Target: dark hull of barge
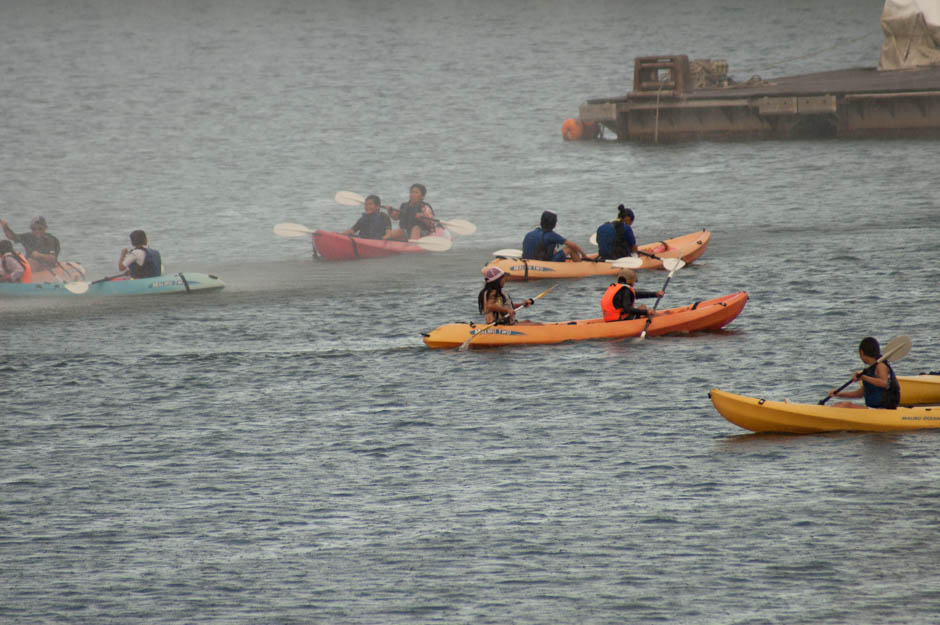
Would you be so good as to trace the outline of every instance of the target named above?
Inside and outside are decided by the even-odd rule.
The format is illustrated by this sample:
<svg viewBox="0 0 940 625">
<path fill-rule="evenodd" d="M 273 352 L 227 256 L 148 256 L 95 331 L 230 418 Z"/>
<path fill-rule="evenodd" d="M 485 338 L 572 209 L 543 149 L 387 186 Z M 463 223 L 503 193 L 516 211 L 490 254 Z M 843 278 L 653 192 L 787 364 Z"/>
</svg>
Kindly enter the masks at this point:
<svg viewBox="0 0 940 625">
<path fill-rule="evenodd" d="M 634 89 L 624 97 L 590 100 L 580 106 L 580 121 L 597 123 L 611 131 L 622 141 L 663 142 L 706 140 L 728 140 L 834 138 L 940 138 L 940 65 L 880 72 L 877 68 L 856 68 L 816 73 L 721 87 L 695 88 L 688 74 L 688 58 L 680 56 L 636 58 Z"/>
</svg>

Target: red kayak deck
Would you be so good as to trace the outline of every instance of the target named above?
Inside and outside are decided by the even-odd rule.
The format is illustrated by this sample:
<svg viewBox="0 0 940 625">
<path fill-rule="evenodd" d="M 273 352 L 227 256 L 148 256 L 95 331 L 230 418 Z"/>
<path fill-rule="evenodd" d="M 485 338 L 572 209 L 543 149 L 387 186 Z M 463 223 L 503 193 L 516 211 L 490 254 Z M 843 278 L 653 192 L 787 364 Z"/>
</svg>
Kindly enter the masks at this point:
<svg viewBox="0 0 940 625">
<path fill-rule="evenodd" d="M 317 230 L 311 235 L 316 255 L 324 260 L 331 261 L 340 261 L 384 257 L 402 254 L 427 253 L 426 249 L 412 243 L 401 241 L 362 238 L 357 236 L 334 232 Z M 451 238 L 449 232 L 439 228 L 433 235 Z"/>
</svg>

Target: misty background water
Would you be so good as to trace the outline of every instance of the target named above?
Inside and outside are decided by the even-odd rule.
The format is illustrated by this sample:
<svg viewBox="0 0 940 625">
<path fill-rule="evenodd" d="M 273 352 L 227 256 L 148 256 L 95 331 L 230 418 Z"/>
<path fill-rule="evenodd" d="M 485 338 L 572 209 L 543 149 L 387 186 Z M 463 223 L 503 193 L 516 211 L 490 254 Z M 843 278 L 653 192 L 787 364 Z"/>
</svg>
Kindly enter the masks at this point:
<svg viewBox="0 0 940 625">
<path fill-rule="evenodd" d="M 172 298 L 0 300 L 2 332 L 0 459 L 0 620 L 7 622 L 237 623 L 688 623 L 932 623 L 939 602 L 937 433 L 753 436 L 724 421 L 707 400 L 708 388 L 812 403 L 852 375 L 859 338 L 911 334 L 915 348 L 896 368 L 902 375 L 938 369 L 935 141 L 813 141 L 652 145 L 562 142 L 559 127 L 588 98 L 622 94 L 631 88 L 634 56 L 668 53 L 727 60 L 737 80 L 878 64 L 881 1 L 785 2 L 246 2 L 67 2 L 52 0 L 0 4 L 0 215 L 21 232 L 40 213 L 63 243 L 62 257 L 83 263 L 92 279 L 112 274 L 130 230 L 144 228 L 170 271 L 211 271 L 227 282 L 220 294 Z M 714 237 L 704 257 L 671 280 L 664 307 L 744 289 L 751 298 L 741 317 L 721 333 L 457 353 L 426 350 L 419 335 L 445 322 L 473 319 L 481 267 L 495 248 L 516 247 L 546 207 L 559 212 L 559 232 L 582 243 L 621 201 L 634 208 L 641 243 L 708 227 Z M 380 194 L 386 203 L 402 202 L 412 181 L 425 183 L 439 216 L 472 220 L 480 229 L 443 254 L 350 263 L 313 262 L 308 240 L 275 238 L 272 225 L 286 220 L 324 229 L 346 229 L 359 213 L 331 200 L 338 189 Z M 524 314 L 535 321 L 595 317 L 606 280 L 565 282 Z M 517 299 L 547 288 L 538 283 L 510 285 Z M 641 273 L 640 288 L 660 287 L 664 273 Z"/>
</svg>

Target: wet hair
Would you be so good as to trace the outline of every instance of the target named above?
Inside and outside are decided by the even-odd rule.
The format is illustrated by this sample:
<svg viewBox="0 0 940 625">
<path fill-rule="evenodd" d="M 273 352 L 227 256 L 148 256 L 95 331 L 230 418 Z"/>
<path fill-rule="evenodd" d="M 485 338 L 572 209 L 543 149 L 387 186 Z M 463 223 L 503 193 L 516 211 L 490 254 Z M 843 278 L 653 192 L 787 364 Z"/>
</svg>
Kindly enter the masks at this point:
<svg viewBox="0 0 940 625">
<path fill-rule="evenodd" d="M 371 194 L 365 198 L 365 202 L 372 200 L 377 206 L 381 207 L 381 202 L 380 197 L 374 194 Z"/>
<path fill-rule="evenodd" d="M 547 210 L 542 213 L 540 220 L 540 225 L 542 230 L 547 231 L 552 231 L 557 223 L 557 214 L 551 211 Z"/>
<path fill-rule="evenodd" d="M 873 337 L 866 337 L 859 343 L 859 349 L 862 354 L 877 359 L 882 356 L 879 342 Z"/>
<path fill-rule="evenodd" d="M 501 280 L 495 280 L 485 284 L 483 289 L 478 293 L 478 309 L 480 313 L 484 313 L 484 308 L 485 302 L 491 291 L 496 291 L 499 295 L 503 295 L 501 287 Z"/>
<path fill-rule="evenodd" d="M 7 240 L 0 240 L 0 254 L 11 253 L 15 250 L 14 249 L 11 241 Z"/>
<path fill-rule="evenodd" d="M 415 183 L 411 185 L 410 189 L 417 189 L 421 192 L 422 198 L 425 196 L 427 191 L 425 186 L 419 183 Z"/>
<path fill-rule="evenodd" d="M 618 219 L 623 220 L 624 218 L 628 218 L 633 221 L 635 218 L 633 211 L 629 208 L 627 208 L 621 203 L 618 207 Z"/>
<path fill-rule="evenodd" d="M 147 245 L 147 236 L 143 230 L 135 230 L 130 233 L 130 238 L 131 244 L 137 247 L 143 246 Z"/>
</svg>

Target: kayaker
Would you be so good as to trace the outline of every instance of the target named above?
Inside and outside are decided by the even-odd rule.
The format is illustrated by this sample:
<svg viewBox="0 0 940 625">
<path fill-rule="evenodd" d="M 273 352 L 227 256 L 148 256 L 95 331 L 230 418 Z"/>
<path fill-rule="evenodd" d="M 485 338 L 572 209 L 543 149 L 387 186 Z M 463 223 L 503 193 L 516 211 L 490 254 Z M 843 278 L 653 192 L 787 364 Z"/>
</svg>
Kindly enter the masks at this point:
<svg viewBox="0 0 940 625">
<path fill-rule="evenodd" d="M 900 398 L 900 387 L 894 372 L 890 365 L 887 361 L 877 362 L 882 356 L 879 342 L 873 337 L 866 337 L 859 343 L 859 357 L 868 367 L 854 374 L 853 381 L 861 381 L 860 387 L 852 391 L 839 391 L 835 389 L 830 391 L 829 396 L 840 398 L 864 398 L 865 405 L 852 402 L 838 402 L 834 407 L 853 408 L 882 408 L 893 409 L 897 408 Z"/>
<path fill-rule="evenodd" d="M 409 201 L 401 204 L 399 210 L 399 228 L 392 231 L 386 238 L 400 240 L 415 239 L 433 234 L 438 226 L 432 206 L 424 201 L 427 190 L 423 184 L 415 183 L 409 189 Z"/>
<path fill-rule="evenodd" d="M 661 290 L 655 292 L 649 291 L 639 291 L 634 288 L 636 273 L 630 269 L 622 269 L 619 275 L 618 282 L 609 286 L 602 297 L 601 304 L 604 321 L 613 321 L 637 319 L 637 318 L 655 316 L 660 313 L 649 311 L 645 305 L 635 306 L 636 299 L 641 298 L 662 297 L 665 293 Z"/>
<path fill-rule="evenodd" d="M 632 226 L 635 216 L 632 210 L 621 204 L 617 207 L 618 215 L 615 220 L 603 224 L 596 230 L 596 236 L 598 248 L 598 258 L 603 259 L 615 259 L 637 254 L 637 245 Z"/>
<path fill-rule="evenodd" d="M 583 250 L 574 242 L 567 239 L 554 231 L 557 221 L 557 214 L 552 211 L 547 210 L 542 213 L 540 220 L 540 226 L 525 235 L 522 246 L 522 258 L 536 260 L 556 262 L 564 262 L 569 256 L 574 261 L 580 261 L 584 256 Z M 564 249 L 556 249 L 561 245 Z"/>
<path fill-rule="evenodd" d="M 365 211 L 353 226 L 343 233 L 349 235 L 358 234 L 360 238 L 375 239 L 381 239 L 386 238 L 391 229 L 391 221 L 387 214 L 380 212 L 381 204 L 380 198 L 373 194 L 366 197 L 364 204 Z"/>
<path fill-rule="evenodd" d="M 60 249 L 60 243 L 58 239 L 49 233 L 46 220 L 41 216 L 36 216 L 30 222 L 30 232 L 19 234 L 13 232 L 6 220 L 0 218 L 0 223 L 7 238 L 24 246 L 26 260 L 37 261 L 42 265 L 49 267 L 57 265 Z"/>
<path fill-rule="evenodd" d="M 527 298 L 519 307 L 514 307 L 512 300 L 502 289 L 508 277 L 504 271 L 497 267 L 492 267 L 485 272 L 484 277 L 485 282 L 484 287 L 478 294 L 478 309 L 484 316 L 486 323 L 495 323 L 499 325 L 512 325 L 516 323 L 515 316 L 515 310 L 520 307 L 530 307 L 535 301 Z"/>
<path fill-rule="evenodd" d="M 123 248 L 121 254 L 118 265 L 119 271 L 125 272 L 133 278 L 139 278 L 154 277 L 162 275 L 162 260 L 159 252 L 148 246 L 147 236 L 143 230 L 134 230 L 130 235 L 131 249 Z"/>
<path fill-rule="evenodd" d="M 14 251 L 12 242 L 8 240 L 2 240 L 0 243 L 0 282 L 30 283 L 32 274 L 30 264 L 24 255 Z"/>
</svg>

